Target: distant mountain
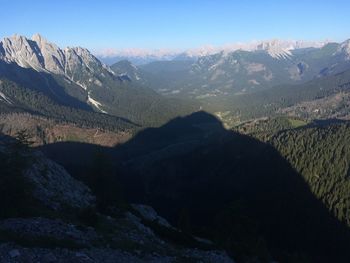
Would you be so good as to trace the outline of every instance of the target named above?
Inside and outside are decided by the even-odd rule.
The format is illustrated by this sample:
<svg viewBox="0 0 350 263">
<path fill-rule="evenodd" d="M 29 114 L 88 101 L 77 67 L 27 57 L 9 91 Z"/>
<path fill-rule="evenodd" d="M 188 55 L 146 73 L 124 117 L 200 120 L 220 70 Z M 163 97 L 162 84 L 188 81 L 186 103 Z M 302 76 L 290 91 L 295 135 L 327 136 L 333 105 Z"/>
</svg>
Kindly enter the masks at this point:
<svg viewBox="0 0 350 263">
<path fill-rule="evenodd" d="M 197 48 L 193 48 L 185 50 L 157 49 L 152 50 L 142 49 L 107 49 L 96 51 L 95 53 L 98 58 L 106 64 L 111 65 L 122 60 L 128 60 L 137 65 L 142 65 L 157 61 L 186 60 L 190 60 L 194 61 L 200 57 L 219 53 L 222 51 L 228 53 L 238 50 L 251 51 L 268 48 L 273 55 L 277 50 L 289 50 L 314 47 L 315 48 L 319 48 L 328 43 L 328 41 L 306 41 L 284 40 L 272 39 L 274 40 L 254 41 L 243 43 L 234 43 L 216 47 L 210 45 Z"/>
<path fill-rule="evenodd" d="M 0 59 L 7 63 L 14 63 L 23 68 L 29 68 L 39 72 L 57 75 L 64 78 L 64 80 L 68 85 L 72 84 L 79 87 L 86 92 L 87 98 L 86 102 L 101 112 L 106 113 L 101 103 L 92 94 L 101 87 L 111 88 L 121 79 L 116 76 L 112 70 L 103 64 L 86 49 L 80 47 L 72 48 L 66 48 L 63 50 L 54 44 L 49 42 L 37 33 L 30 39 L 17 35 L 7 38 L 0 42 Z"/>
<path fill-rule="evenodd" d="M 222 51 L 211 55 L 202 56 L 192 63 L 187 61 L 191 66 L 186 69 L 184 68 L 171 72 L 173 78 L 169 78 L 161 85 L 159 84 L 153 88 L 163 94 L 189 97 L 201 100 L 203 98 L 252 93 L 261 90 L 268 89 L 277 85 L 303 83 L 310 80 L 324 76 L 336 74 L 345 70 L 350 69 L 349 40 L 340 44 L 336 43 L 329 43 L 319 47 L 304 47 L 308 45 L 301 42 L 289 43 L 290 42 L 271 41 L 269 42 L 263 42 L 249 50 L 238 50 L 231 52 Z M 158 75 L 162 75 L 169 70 L 171 64 L 178 65 L 180 61 L 169 61 L 167 67 L 162 68 Z M 147 65 L 142 66 L 143 69 L 150 69 L 153 64 L 158 62 L 154 62 Z"/>
<path fill-rule="evenodd" d="M 139 68 L 134 65 L 134 64 L 127 60 L 122 60 L 112 65 L 111 68 L 115 74 L 117 74 L 123 79 L 131 81 L 140 81 L 142 73 L 140 72 Z"/>
<path fill-rule="evenodd" d="M 272 89 L 278 91 L 279 87 L 306 83 L 311 80 L 334 75 L 350 69 L 350 42 L 334 43 L 292 41 L 275 40 L 228 46 L 218 53 L 211 47 L 179 53 L 169 53 L 160 50 L 156 59 L 167 59 L 142 65 L 136 65 L 130 61 L 124 60 L 109 66 L 102 63 L 86 49 L 78 47 L 62 49 L 37 34 L 30 39 L 16 35 L 0 41 L 0 78 L 16 84 L 16 94 L 28 90 L 33 93 L 30 98 L 48 98 L 52 103 L 85 111 L 92 111 L 124 118 L 141 125 L 158 125 L 176 116 L 195 111 L 203 107 L 212 112 L 235 112 L 240 102 L 239 96 L 252 94 L 253 100 L 261 95 L 253 95 L 262 91 Z M 0 85 L 0 100 L 3 110 L 10 111 L 13 107 L 18 106 L 7 86 Z M 55 115 L 52 110 L 48 113 L 43 103 L 47 99 L 42 99 L 30 102 L 22 98 L 20 107 L 42 113 Z M 135 53 L 130 52 L 139 56 L 146 56 L 151 54 Z M 240 119 L 245 113 L 238 109 Z M 259 111 L 266 112 L 266 107 Z M 289 88 L 282 91 L 287 93 Z M 166 98 L 161 95 L 173 98 Z M 39 110 L 38 105 L 42 105 Z"/>
<path fill-rule="evenodd" d="M 79 47 L 62 49 L 37 34 L 30 39 L 17 35 L 3 39 L 0 43 L 0 78 L 11 81 L 25 88 L 32 90 L 50 98 L 54 102 L 62 105 L 90 111 L 92 109 L 98 112 L 125 118 L 140 124 L 152 125 L 166 121 L 180 113 L 187 113 L 193 110 L 180 102 L 172 100 L 170 104 L 167 100 L 152 90 L 133 81 L 125 76 L 124 72 L 116 73 L 107 66 L 101 62 L 86 49 Z M 3 89 L 0 89 L 3 99 L 8 96 Z"/>
<path fill-rule="evenodd" d="M 340 48 L 339 46 L 336 54 L 339 54 L 345 56 L 346 59 L 349 60 L 350 60 L 350 39 L 345 41 L 340 45 Z"/>
<path fill-rule="evenodd" d="M 120 54 L 122 55 L 105 56 L 97 55 L 98 58 L 104 63 L 108 65 L 112 65 L 120 61 L 127 60 L 134 64 L 138 66 L 140 65 L 144 65 L 152 62 L 165 60 L 170 61 L 177 57 L 177 55 L 162 56 L 158 56 L 152 55 L 142 56 L 126 55 Z"/>
</svg>

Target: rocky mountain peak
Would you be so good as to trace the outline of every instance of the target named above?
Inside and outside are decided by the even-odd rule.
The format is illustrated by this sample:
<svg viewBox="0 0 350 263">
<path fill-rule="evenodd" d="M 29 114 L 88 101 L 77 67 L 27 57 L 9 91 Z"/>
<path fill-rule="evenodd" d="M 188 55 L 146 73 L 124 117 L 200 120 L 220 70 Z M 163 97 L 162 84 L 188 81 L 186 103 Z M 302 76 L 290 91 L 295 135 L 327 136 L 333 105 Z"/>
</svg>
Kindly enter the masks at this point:
<svg viewBox="0 0 350 263">
<path fill-rule="evenodd" d="M 42 57 L 44 62 L 43 67 L 47 70 L 56 74 L 64 74 L 65 63 L 66 61 L 64 53 L 58 46 L 53 43 L 48 42 L 48 41 L 39 34 L 36 34 L 32 36 L 32 40 L 36 43 L 39 49 L 41 57 Z"/>
<path fill-rule="evenodd" d="M 40 50 L 37 43 L 22 36 L 16 34 L 10 37 L 4 39 L 0 43 L 1 48 L 2 46 L 2 50 L 0 58 L 1 59 L 8 63 L 17 63 L 20 67 L 31 68 L 37 70 L 43 66 L 42 64 L 43 62 L 41 57 Z"/>
<path fill-rule="evenodd" d="M 97 58 L 92 55 L 88 49 L 80 47 L 74 47 L 72 48 L 68 47 L 63 50 L 55 44 L 48 41 L 39 34 L 34 34 L 30 40 L 23 36 L 17 35 L 8 38 L 4 38 L 0 43 L 0 58 L 6 62 L 11 63 L 17 63 L 19 66 L 27 68 L 32 68 L 38 71 L 47 71 L 52 73 L 65 75 L 70 79 L 71 77 L 69 73 L 73 74 L 70 65 L 80 65 L 84 67 L 90 67 L 87 65 L 93 63 L 99 66 L 103 66 L 101 62 Z"/>
<path fill-rule="evenodd" d="M 125 80 L 130 80 L 137 81 L 141 80 L 140 74 L 139 70 L 134 64 L 127 60 L 122 60 L 112 65 L 111 68 L 116 75 Z"/>
<path fill-rule="evenodd" d="M 345 55 L 348 60 L 350 59 L 350 39 L 347 40 L 342 43 L 341 44 L 338 50 L 338 52 L 339 52 Z"/>
<path fill-rule="evenodd" d="M 50 42 L 39 34 L 34 34 L 31 39 L 18 35 L 3 39 L 0 43 L 0 59 L 8 64 L 12 63 L 16 64 L 20 67 L 25 68 L 32 69 L 38 72 L 43 72 L 55 75 L 55 77 L 63 78 L 66 80 L 62 83 L 73 83 L 82 88 L 86 94 L 87 103 L 91 104 L 96 107 L 96 105 L 101 105 L 96 99 L 92 98 L 91 90 L 103 87 L 105 83 L 112 84 L 115 80 L 113 71 L 107 66 L 100 62 L 88 49 L 80 47 L 67 47 L 63 50 L 55 44 Z M 105 112 L 98 107 L 100 111 Z"/>
<path fill-rule="evenodd" d="M 288 43 L 284 42 L 282 42 L 276 39 L 276 40 L 267 41 L 263 42 L 258 45 L 257 46 L 257 50 L 263 50 L 267 52 L 271 57 L 278 59 L 286 59 L 292 56 L 292 53 L 289 51 L 295 48 L 294 47 L 293 45 L 288 45 Z"/>
<path fill-rule="evenodd" d="M 43 42 L 47 42 L 47 40 L 38 33 L 37 33 L 33 35 L 31 39 L 36 42 L 38 43 Z"/>
</svg>

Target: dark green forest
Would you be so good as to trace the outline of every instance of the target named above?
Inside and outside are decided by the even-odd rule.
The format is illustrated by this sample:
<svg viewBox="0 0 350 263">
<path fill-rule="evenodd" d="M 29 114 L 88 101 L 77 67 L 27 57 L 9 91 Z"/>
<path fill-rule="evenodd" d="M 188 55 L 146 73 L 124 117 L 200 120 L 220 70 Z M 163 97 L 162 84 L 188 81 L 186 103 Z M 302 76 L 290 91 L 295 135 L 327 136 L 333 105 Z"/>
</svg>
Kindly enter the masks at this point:
<svg viewBox="0 0 350 263">
<path fill-rule="evenodd" d="M 289 107 L 304 101 L 310 101 L 322 98 L 341 92 L 349 92 L 350 83 L 350 71 L 345 71 L 335 75 L 320 78 L 312 80 L 304 84 L 294 85 L 284 85 L 276 86 L 267 90 L 259 91 L 250 94 L 246 94 L 230 96 L 220 96 L 211 98 L 207 100 L 203 99 L 205 107 L 212 111 L 229 111 L 234 115 L 238 116 L 242 121 L 256 118 L 277 116 L 282 114 L 278 111 L 284 108 Z"/>
<path fill-rule="evenodd" d="M 34 115 L 44 116 L 55 121 L 72 123 L 82 127 L 95 127 L 114 131 L 129 129 L 137 127 L 138 126 L 125 119 L 116 117 L 110 115 L 79 109 L 58 104 L 53 101 L 48 97 L 41 93 L 33 90 L 24 88 L 10 81 L 2 80 L 1 90 L 9 96 L 15 103 L 15 107 L 11 107 L 11 105 L 0 103 L 1 107 L 2 113 L 11 112 L 28 112 Z"/>
<path fill-rule="evenodd" d="M 314 194 L 319 199 L 335 214 L 338 219 L 350 226 L 350 181 L 349 177 L 350 159 L 350 126 L 347 122 L 346 124 L 328 125 L 324 127 L 317 127 L 288 130 L 278 133 L 271 138 L 269 142 L 292 164 L 307 183 Z"/>
</svg>

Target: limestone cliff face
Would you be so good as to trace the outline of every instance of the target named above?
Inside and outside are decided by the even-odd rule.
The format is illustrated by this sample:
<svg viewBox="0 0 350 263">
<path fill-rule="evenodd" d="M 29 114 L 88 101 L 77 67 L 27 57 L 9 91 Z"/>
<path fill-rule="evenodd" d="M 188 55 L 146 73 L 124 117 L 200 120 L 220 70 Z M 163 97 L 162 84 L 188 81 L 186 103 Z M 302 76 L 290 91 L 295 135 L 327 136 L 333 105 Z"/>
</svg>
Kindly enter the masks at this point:
<svg viewBox="0 0 350 263">
<path fill-rule="evenodd" d="M 8 38 L 4 38 L 0 43 L 0 59 L 9 63 L 17 63 L 19 66 L 27 68 L 32 68 L 38 71 L 41 71 L 64 75 L 71 79 L 80 70 L 90 71 L 92 74 L 95 67 L 101 67 L 111 74 L 113 73 L 108 67 L 104 65 L 85 48 L 77 47 L 61 49 L 53 43 L 49 42 L 39 34 L 35 34 L 30 40 L 23 36 L 17 35 Z"/>
<path fill-rule="evenodd" d="M 86 102 L 102 112 L 106 112 L 101 108 L 102 104 L 93 97 L 94 90 L 105 89 L 110 89 L 116 84 L 116 80 L 120 80 L 120 77 L 116 75 L 110 68 L 102 63 L 85 48 L 77 47 L 67 47 L 64 49 L 59 48 L 57 45 L 48 41 L 40 35 L 36 34 L 30 39 L 23 36 L 17 35 L 3 39 L 0 43 L 0 61 L 10 64 L 13 63 L 23 68 L 32 69 L 36 71 L 58 76 L 63 79 L 64 85 L 79 87 L 81 88 L 80 93 L 84 93 L 87 99 Z"/>
</svg>

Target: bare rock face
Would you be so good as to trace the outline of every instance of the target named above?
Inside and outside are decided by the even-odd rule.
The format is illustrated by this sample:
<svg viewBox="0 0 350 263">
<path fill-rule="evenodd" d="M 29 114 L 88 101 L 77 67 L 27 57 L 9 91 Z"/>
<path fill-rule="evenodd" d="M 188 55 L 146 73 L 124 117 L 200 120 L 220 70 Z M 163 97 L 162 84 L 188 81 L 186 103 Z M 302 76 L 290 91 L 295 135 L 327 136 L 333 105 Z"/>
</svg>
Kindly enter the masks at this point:
<svg viewBox="0 0 350 263">
<path fill-rule="evenodd" d="M 32 39 L 28 39 L 22 36 L 16 35 L 8 38 L 4 38 L 0 43 L 0 59 L 8 63 L 15 63 L 24 68 L 31 68 L 37 71 L 51 73 L 61 75 L 85 89 L 89 89 L 89 83 L 93 83 L 97 82 L 100 74 L 105 77 L 109 74 L 110 78 L 114 73 L 107 66 L 103 64 L 86 49 L 79 47 L 70 48 L 68 47 L 63 50 L 53 43 L 49 42 L 39 34 L 35 34 Z"/>
<path fill-rule="evenodd" d="M 51 210 L 59 211 L 67 209 L 75 209 L 79 210 L 88 208 L 95 207 L 95 198 L 88 187 L 81 182 L 75 179 L 60 165 L 45 157 L 41 152 L 27 149 L 20 150 L 16 150 L 18 155 L 26 162 L 26 165 L 22 172 L 22 175 L 26 180 L 30 186 L 30 195 L 44 206 Z M 12 149 L 15 140 L 9 137 L 0 135 L 0 153 L 1 153 L 10 158 L 14 154 Z"/>
<path fill-rule="evenodd" d="M 44 63 L 43 64 L 44 68 L 49 71 L 58 74 L 64 74 L 65 72 L 66 58 L 64 53 L 59 47 L 52 43 L 50 43 L 44 38 L 41 35 L 37 34 L 32 37 L 32 41 L 34 41 L 38 47 L 40 51 Z"/>
<path fill-rule="evenodd" d="M 82 209 L 94 206 L 95 198 L 91 193 L 90 189 L 87 186 L 71 177 L 63 167 L 48 159 L 42 154 L 39 152 L 35 152 L 33 164 L 24 172 L 24 176 L 29 179 L 34 188 L 33 191 L 33 196 L 49 208 L 56 210 L 60 210 L 66 207 L 70 207 L 76 209 Z"/>
<path fill-rule="evenodd" d="M 277 40 L 274 40 L 270 41 L 264 42 L 257 46 L 257 50 L 263 50 L 267 52 L 271 57 L 278 59 L 286 59 L 292 56 L 292 53 L 289 51 L 295 48 L 294 47 L 293 45 L 286 45 L 286 43 Z"/>
<path fill-rule="evenodd" d="M 110 68 L 102 63 L 85 48 L 77 47 L 61 49 L 55 44 L 48 41 L 39 34 L 35 34 L 30 40 L 25 37 L 17 35 L 3 39 L 0 43 L 0 60 L 10 64 L 14 63 L 23 68 L 32 69 L 36 71 L 56 75 L 64 79 L 64 83 L 73 84 L 82 88 L 87 98 L 86 102 L 101 112 L 106 112 L 100 108 L 102 104 L 93 97 L 94 90 L 104 88 L 109 88 L 113 86 L 118 78 Z"/>
<path fill-rule="evenodd" d="M 349 60 L 350 60 L 350 39 L 345 41 L 340 45 L 340 46 L 338 50 L 338 53 L 340 53 L 344 55 L 345 55 L 346 59 Z"/>
<path fill-rule="evenodd" d="M 19 66 L 27 68 L 32 68 L 36 70 L 44 69 L 44 61 L 41 54 L 40 50 L 36 42 L 25 38 L 24 36 L 15 35 L 9 38 L 4 38 L 2 42 L 0 42 L 0 46 L 3 51 L 1 55 L 1 59 L 9 63 L 17 63 Z"/>
</svg>

